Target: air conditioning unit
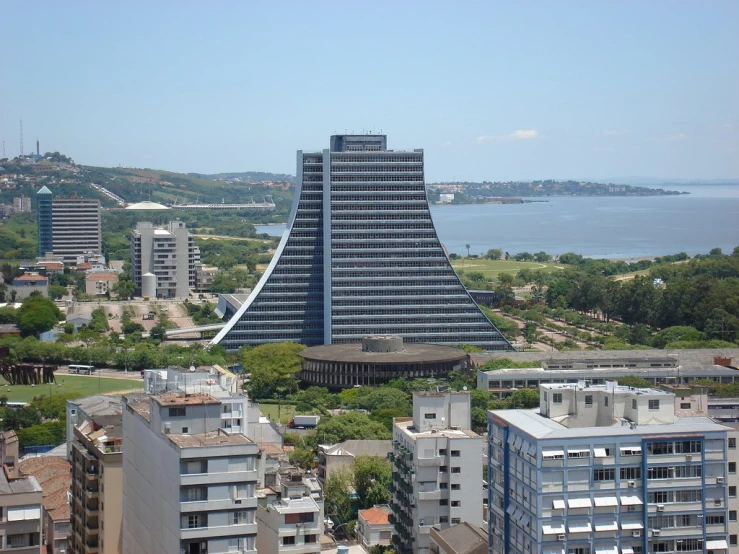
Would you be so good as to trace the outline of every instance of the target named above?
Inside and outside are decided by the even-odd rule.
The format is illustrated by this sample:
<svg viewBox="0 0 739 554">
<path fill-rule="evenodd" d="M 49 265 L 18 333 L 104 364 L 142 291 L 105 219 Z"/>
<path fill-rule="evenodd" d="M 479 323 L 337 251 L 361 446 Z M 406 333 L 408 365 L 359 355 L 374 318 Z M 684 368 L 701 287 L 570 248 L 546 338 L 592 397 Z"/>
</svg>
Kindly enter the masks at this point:
<svg viewBox="0 0 739 554">
<path fill-rule="evenodd" d="M 636 531 L 632 531 L 632 537 L 637 538 L 641 536 L 641 531 L 637 530 Z"/>
<path fill-rule="evenodd" d="M 628 506 L 627 509 L 628 512 L 635 512 L 636 510 L 636 506 Z"/>
<path fill-rule="evenodd" d="M 566 535 L 562 534 L 561 534 L 557 536 L 557 540 L 560 541 L 565 541 Z"/>
<path fill-rule="evenodd" d="M 686 461 L 692 461 L 693 457 L 692 455 L 686 455 Z"/>
<path fill-rule="evenodd" d="M 665 510 L 665 506 L 663 505 L 657 505 L 657 508 L 656 508 L 658 512 L 664 512 Z"/>
<path fill-rule="evenodd" d="M 235 498 L 234 503 L 238 505 L 242 503 L 242 500 L 238 499 L 236 499 Z"/>
<path fill-rule="evenodd" d="M 628 481 L 628 487 L 630 488 L 634 488 L 636 485 L 635 481 Z"/>
<path fill-rule="evenodd" d="M 660 536 L 661 534 L 661 530 L 657 529 L 653 529 L 652 532 L 652 536 Z"/>
<path fill-rule="evenodd" d="M 164 428 L 164 434 L 170 434 L 171 430 L 171 423 L 165 423 Z"/>
<path fill-rule="evenodd" d="M 722 476 L 716 478 L 716 483 L 719 484 L 723 484 L 724 482 L 724 477 Z"/>
</svg>

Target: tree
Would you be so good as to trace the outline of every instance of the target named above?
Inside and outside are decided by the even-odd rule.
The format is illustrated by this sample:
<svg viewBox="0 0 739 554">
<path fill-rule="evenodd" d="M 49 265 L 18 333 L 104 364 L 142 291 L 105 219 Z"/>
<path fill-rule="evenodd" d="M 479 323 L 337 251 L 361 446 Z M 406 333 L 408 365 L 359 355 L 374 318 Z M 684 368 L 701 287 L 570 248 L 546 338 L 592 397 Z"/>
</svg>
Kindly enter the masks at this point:
<svg viewBox="0 0 739 554">
<path fill-rule="evenodd" d="M 316 438 L 319 444 L 336 444 L 348 440 L 374 440 L 378 439 L 385 440 L 389 439 L 393 436 L 381 423 L 371 420 L 368 416 L 361 412 L 352 411 L 347 413 L 327 418 L 322 418 L 319 423 L 316 430 Z"/>
<path fill-rule="evenodd" d="M 122 274 L 118 282 L 113 284 L 111 287 L 111 293 L 115 294 L 121 299 L 130 299 L 134 295 L 135 289 L 135 284 L 132 280 L 122 278 L 126 274 Z"/>
<path fill-rule="evenodd" d="M 166 333 L 166 328 L 163 323 L 159 322 L 151 329 L 149 334 L 150 338 L 161 341 L 163 341 L 165 337 Z"/>
<path fill-rule="evenodd" d="M 503 250 L 499 248 L 495 248 L 493 249 L 489 249 L 485 255 L 484 257 L 491 260 L 500 260 L 503 255 Z"/>
<path fill-rule="evenodd" d="M 529 321 L 525 323 L 523 331 L 523 335 L 525 340 L 530 346 L 534 343 L 540 338 L 541 334 L 538 330 L 536 325 L 533 321 Z"/>
<path fill-rule="evenodd" d="M 67 294 L 67 290 L 65 286 L 55 285 L 50 285 L 48 290 L 50 298 L 55 300 L 61 298 Z"/>
<path fill-rule="evenodd" d="M 373 411 L 370 417 L 370 419 L 383 425 L 388 431 L 392 431 L 393 423 L 393 419 L 397 417 L 406 417 L 406 412 L 393 408 L 384 408 Z"/>
<path fill-rule="evenodd" d="M 340 524 L 344 524 L 350 521 L 352 517 L 351 492 L 352 477 L 350 473 L 347 469 L 339 469 L 331 472 L 325 482 L 324 491 L 324 512 L 326 516 L 336 521 Z"/>
<path fill-rule="evenodd" d="M 389 490 L 392 477 L 392 468 L 389 462 L 385 459 L 377 457 L 367 456 L 358 456 L 353 463 L 354 485 L 354 489 L 359 497 L 362 508 L 369 508 L 377 504 L 386 504 L 390 499 L 391 495 Z"/>
<path fill-rule="evenodd" d="M 3 307 L 0 307 L 0 324 L 14 324 L 17 322 L 17 318 L 16 309 L 11 306 L 7 306 Z"/>
<path fill-rule="evenodd" d="M 289 342 L 273 343 L 261 345 L 254 348 L 245 350 L 242 356 L 245 372 L 250 373 L 249 389 L 253 398 L 276 398 L 279 392 L 289 394 L 297 391 L 298 385 L 295 375 L 299 372 L 302 366 L 302 358 L 297 354 L 306 348 L 300 344 Z"/>
<path fill-rule="evenodd" d="M 648 380 L 641 377 L 635 376 L 626 376 L 618 378 L 619 385 L 630 387 L 641 388 L 648 388 L 652 386 Z"/>
<path fill-rule="evenodd" d="M 382 387 L 378 388 L 370 387 L 365 387 L 360 389 L 357 399 L 357 406 L 362 409 L 372 412 L 379 409 L 387 409 L 391 408 L 404 411 L 407 415 L 411 413 L 411 399 L 409 394 L 395 388 L 389 387 Z"/>
<path fill-rule="evenodd" d="M 34 336 L 51 329 L 59 320 L 61 313 L 52 300 L 44 297 L 39 294 L 33 293 L 24 300 L 21 306 L 17 311 L 17 324 L 20 329 L 23 336 Z"/>
<path fill-rule="evenodd" d="M 508 399 L 507 398 L 510 408 L 522 408 L 526 409 L 538 407 L 540 405 L 539 392 L 538 390 L 526 388 L 516 390 Z"/>
</svg>

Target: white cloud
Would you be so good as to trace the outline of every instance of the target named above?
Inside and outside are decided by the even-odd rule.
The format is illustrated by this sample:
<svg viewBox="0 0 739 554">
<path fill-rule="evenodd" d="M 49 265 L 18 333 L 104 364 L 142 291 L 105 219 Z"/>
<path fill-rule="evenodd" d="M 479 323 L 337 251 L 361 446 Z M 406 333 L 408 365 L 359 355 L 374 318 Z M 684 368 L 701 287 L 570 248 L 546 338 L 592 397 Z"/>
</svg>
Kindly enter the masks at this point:
<svg viewBox="0 0 739 554">
<path fill-rule="evenodd" d="M 506 135 L 481 135 L 476 138 L 476 142 L 505 142 L 517 140 L 529 140 L 537 138 L 539 135 L 538 131 L 534 130 L 518 130 Z"/>
<path fill-rule="evenodd" d="M 537 130 L 516 130 L 509 136 L 515 140 L 528 140 L 537 138 L 538 134 Z"/>
<path fill-rule="evenodd" d="M 606 136 L 617 136 L 630 134 L 632 132 L 629 130 L 606 130 L 601 132 L 603 133 L 602 134 Z"/>
<path fill-rule="evenodd" d="M 675 141 L 679 141 L 688 139 L 689 137 L 687 134 L 683 133 L 674 133 L 676 134 L 669 135 L 665 138 L 668 140 Z"/>
<path fill-rule="evenodd" d="M 611 147 L 595 147 L 594 146 L 593 151 L 600 152 L 607 152 L 612 151 L 615 149 Z"/>
</svg>

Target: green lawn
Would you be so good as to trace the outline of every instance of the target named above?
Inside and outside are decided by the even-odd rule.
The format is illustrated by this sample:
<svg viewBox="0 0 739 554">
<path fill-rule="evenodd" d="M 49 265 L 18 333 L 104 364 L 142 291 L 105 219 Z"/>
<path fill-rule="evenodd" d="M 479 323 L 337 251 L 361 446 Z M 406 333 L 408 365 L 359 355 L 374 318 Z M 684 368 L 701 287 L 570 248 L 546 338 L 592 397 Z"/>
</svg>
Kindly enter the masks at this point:
<svg viewBox="0 0 739 554">
<path fill-rule="evenodd" d="M 295 405 L 291 404 L 283 404 L 281 406 L 274 404 L 260 404 L 260 410 L 263 415 L 273 421 L 278 422 L 278 408 L 280 413 L 279 422 L 281 424 L 286 424 L 290 422 L 295 412 Z"/>
<path fill-rule="evenodd" d="M 502 273 L 517 273 L 520 269 L 541 270 L 551 272 L 558 271 L 564 268 L 561 264 L 553 263 L 526 262 L 499 260 L 461 258 L 461 259 L 452 260 L 452 265 L 456 271 L 460 271 L 468 273 L 473 271 L 483 273 L 485 277 L 492 280 Z"/>
<path fill-rule="evenodd" d="M 127 379 L 101 378 L 93 376 L 76 376 L 58 375 L 56 384 L 48 385 L 19 385 L 11 386 L 0 376 L 0 395 L 8 396 L 8 401 L 23 402 L 29 402 L 36 396 L 60 393 L 76 393 L 83 397 L 114 392 L 119 392 L 143 388 L 143 381 Z"/>
</svg>

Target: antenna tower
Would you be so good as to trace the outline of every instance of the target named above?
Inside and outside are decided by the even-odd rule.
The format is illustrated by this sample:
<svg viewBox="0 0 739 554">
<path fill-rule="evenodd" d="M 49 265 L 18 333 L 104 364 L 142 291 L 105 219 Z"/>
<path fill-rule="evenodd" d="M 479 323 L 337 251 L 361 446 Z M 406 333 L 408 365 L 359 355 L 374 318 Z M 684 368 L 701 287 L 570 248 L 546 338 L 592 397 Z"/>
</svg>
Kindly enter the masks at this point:
<svg viewBox="0 0 739 554">
<path fill-rule="evenodd" d="M 24 152 L 23 139 L 23 128 L 22 117 L 20 120 L 20 157 L 22 157 Z"/>
</svg>

